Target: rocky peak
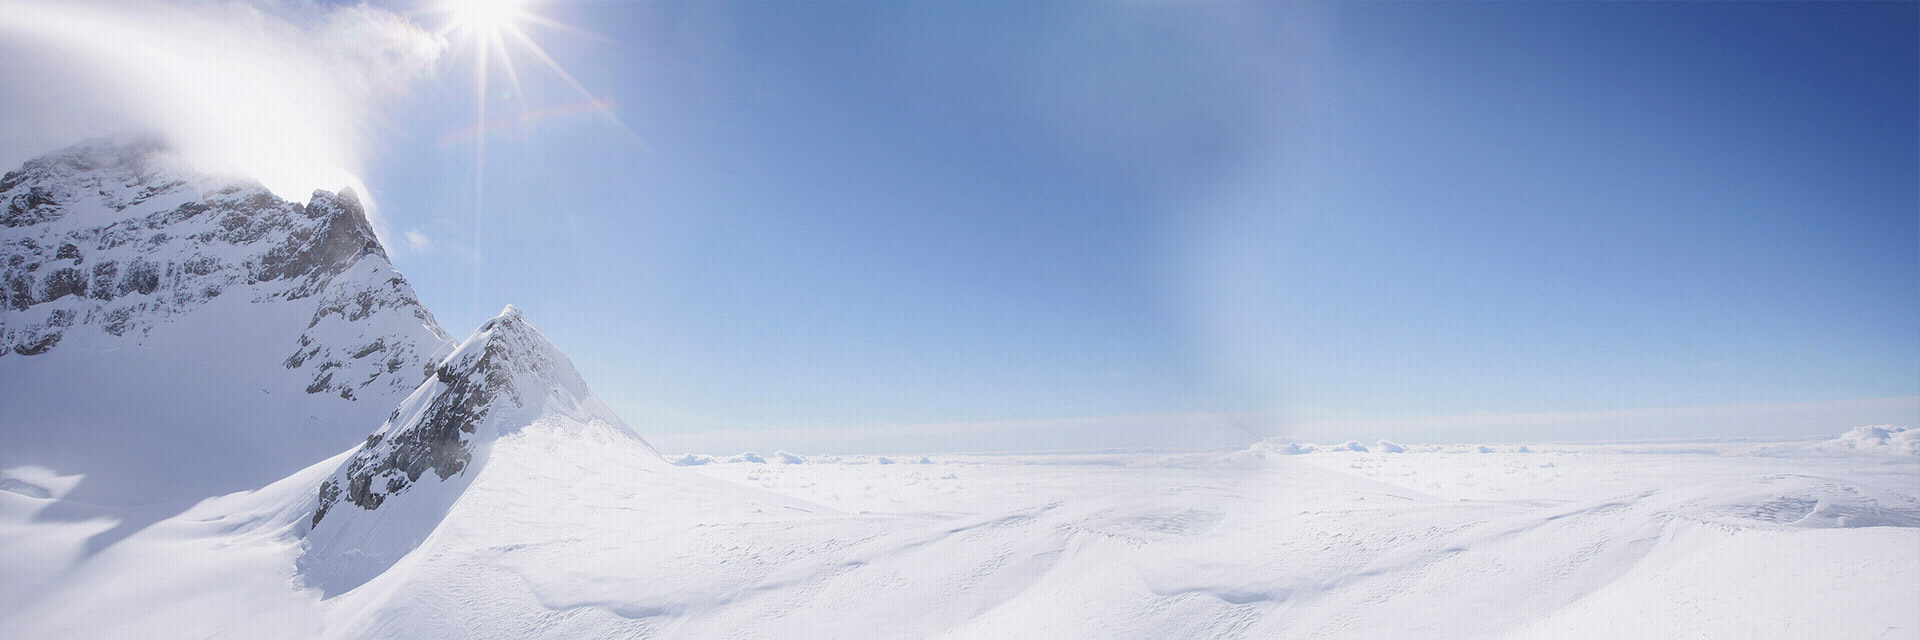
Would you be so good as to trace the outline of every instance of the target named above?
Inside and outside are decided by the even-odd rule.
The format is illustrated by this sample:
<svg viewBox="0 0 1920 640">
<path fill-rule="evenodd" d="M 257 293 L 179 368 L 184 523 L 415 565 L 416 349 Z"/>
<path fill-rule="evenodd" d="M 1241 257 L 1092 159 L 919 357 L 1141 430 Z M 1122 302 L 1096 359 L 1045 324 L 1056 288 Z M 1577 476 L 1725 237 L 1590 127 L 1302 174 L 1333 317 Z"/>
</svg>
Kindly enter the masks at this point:
<svg viewBox="0 0 1920 640">
<path fill-rule="evenodd" d="M 321 489 L 312 524 L 317 526 L 341 498 L 366 511 L 379 508 L 389 497 L 407 492 L 430 472 L 442 482 L 464 472 L 491 440 L 549 416 L 563 416 L 581 424 L 596 421 L 617 425 L 619 431 L 632 434 L 593 393 L 571 364 L 517 308 L 511 305 L 485 323 L 434 368 L 433 376 L 409 397 Z"/>
<path fill-rule="evenodd" d="M 432 376 L 418 387 L 365 442 L 318 487 L 300 566 L 304 578 L 330 595 L 350 590 L 398 561 L 426 538 L 490 461 L 496 440 L 536 425 L 569 433 L 626 439 L 645 450 L 652 450 L 592 393 L 571 364 L 517 308 L 510 306 L 485 323 L 433 368 Z"/>
<path fill-rule="evenodd" d="M 351 267 L 363 257 L 376 256 L 384 261 L 388 259 L 355 193 L 350 189 L 342 189 L 338 194 L 316 189 L 307 205 L 292 205 L 314 224 L 300 225 L 290 231 L 286 239 L 264 254 L 251 275 L 259 281 L 290 281 L 298 283 L 287 291 L 289 296 L 300 297 L 314 293 L 324 286 L 326 280 Z"/>
<path fill-rule="evenodd" d="M 578 393 L 590 394 L 570 363 L 516 307 L 508 305 L 495 317 L 481 324 L 474 334 L 441 363 L 436 372 L 436 379 L 449 384 L 479 385 L 518 408 L 526 408 L 532 394 L 559 394 L 576 403 Z"/>
<path fill-rule="evenodd" d="M 144 339 L 157 324 L 201 307 L 217 297 L 239 295 L 258 304 L 310 299 L 312 320 L 284 359 L 286 369 L 308 369 L 308 393 L 329 393 L 352 399 L 375 384 L 403 393 L 417 384 L 448 338 L 391 266 L 357 193 L 315 191 L 307 204 L 288 202 L 253 181 L 198 172 L 181 164 L 165 145 L 150 138 L 124 137 L 90 141 L 37 158 L 0 177 L 0 181 L 0 355 L 37 356 L 79 337 L 93 340 Z M 335 326 L 341 320 L 353 325 L 390 309 L 416 324 L 369 331 Z"/>
</svg>

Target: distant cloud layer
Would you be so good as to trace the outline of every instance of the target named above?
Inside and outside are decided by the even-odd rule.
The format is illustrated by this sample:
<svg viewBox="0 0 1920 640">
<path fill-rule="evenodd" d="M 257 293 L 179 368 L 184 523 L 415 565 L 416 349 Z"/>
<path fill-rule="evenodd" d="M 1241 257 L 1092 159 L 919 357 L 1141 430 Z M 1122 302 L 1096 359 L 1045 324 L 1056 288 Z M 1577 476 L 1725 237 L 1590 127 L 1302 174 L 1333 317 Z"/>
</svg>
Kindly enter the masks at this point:
<svg viewBox="0 0 1920 640">
<path fill-rule="evenodd" d="M 956 451 L 1026 451 L 1115 448 L 1190 449 L 1237 447 L 1268 437 L 1296 438 L 1320 442 L 1382 437 L 1434 443 L 1647 440 L 1709 438 L 1734 433 L 1755 437 L 1798 437 L 1841 432 L 1862 425 L 1891 423 L 1904 426 L 1920 420 L 1920 396 L 1802 403 L 1750 404 L 1603 411 L 1292 421 L 1275 412 L 1260 411 L 1153 414 L 934 424 L 884 424 L 842 427 L 731 430 L 684 433 L 649 433 L 648 439 L 665 450 L 717 453 L 750 449 L 786 448 L 810 453 L 833 454 Z M 1380 439 L 1381 452 L 1405 451 L 1401 445 Z M 1370 450 L 1355 440 L 1330 450 Z M 1305 444 L 1296 453 L 1316 448 Z"/>
<path fill-rule="evenodd" d="M 90 137 L 130 130 L 151 130 L 168 139 L 191 162 L 208 169 L 249 174 L 289 199 L 304 201 L 311 190 L 355 187 L 365 196 L 359 175 L 378 138 L 382 104 L 432 73 L 446 45 L 443 40 L 403 16 L 364 5 L 330 6 L 309 2 L 205 2 L 0 0 L 0 103 L 11 126 L 0 132 L 0 164 L 11 167 L 35 155 Z"/>
</svg>

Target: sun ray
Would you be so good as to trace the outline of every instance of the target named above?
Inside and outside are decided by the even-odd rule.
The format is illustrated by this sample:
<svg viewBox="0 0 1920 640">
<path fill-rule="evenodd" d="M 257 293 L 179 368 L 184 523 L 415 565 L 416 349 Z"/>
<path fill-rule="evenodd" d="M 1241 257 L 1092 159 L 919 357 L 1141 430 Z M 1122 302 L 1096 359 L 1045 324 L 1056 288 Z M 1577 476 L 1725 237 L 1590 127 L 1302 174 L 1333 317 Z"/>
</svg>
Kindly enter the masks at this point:
<svg viewBox="0 0 1920 640">
<path fill-rule="evenodd" d="M 452 36 L 463 46 L 468 39 L 477 40 L 476 57 L 480 85 L 486 84 L 486 61 L 494 50 L 500 54 L 502 68 L 523 109 L 527 107 L 524 90 L 506 43 L 508 34 L 593 106 L 610 123 L 644 149 L 651 151 L 651 147 L 609 108 L 611 101 L 599 99 L 540 46 L 520 25 L 534 24 L 601 42 L 611 42 L 610 38 L 525 10 L 523 0 L 448 0 L 425 12 L 432 14 L 446 14 L 450 19 L 436 32 L 444 37 Z M 483 116 L 476 126 L 476 131 L 484 131 L 486 122 Z M 483 92 L 478 99 L 484 102 L 486 97 Z"/>
<path fill-rule="evenodd" d="M 514 40 L 585 99 L 585 104 L 599 113 L 643 150 L 651 151 L 651 147 L 610 109 L 611 101 L 597 98 L 520 27 L 522 23 L 539 25 L 600 42 L 612 42 L 604 36 L 535 14 L 525 9 L 526 0 L 445 0 L 422 13 L 446 15 L 446 22 L 434 33 L 452 41 L 457 48 L 473 47 L 475 79 L 475 163 L 472 241 L 472 295 L 470 312 L 477 318 L 481 312 L 480 296 L 484 267 L 485 212 L 487 141 L 490 124 L 487 118 L 491 59 L 497 52 L 501 67 L 524 114 L 530 109 L 509 45 Z"/>
<path fill-rule="evenodd" d="M 476 166 L 474 179 L 475 189 L 472 256 L 473 260 L 472 289 L 470 293 L 470 314 L 474 317 L 480 316 L 480 295 L 484 263 L 483 244 L 484 223 L 485 165 L 486 136 L 483 131 L 476 138 Z M 477 57 L 476 64 L 476 122 L 486 123 L 487 83 L 488 79 L 487 66 L 488 58 L 486 44 L 483 38 L 476 38 Z"/>
<path fill-rule="evenodd" d="M 490 38 L 493 50 L 499 55 L 501 64 L 511 85 L 512 93 L 524 111 L 528 106 L 516 68 L 506 47 L 505 40 L 495 33 Z"/>
<path fill-rule="evenodd" d="M 611 38 L 592 31 L 564 23 L 532 13 L 525 13 L 520 17 L 523 21 L 562 31 L 602 43 L 610 44 L 614 42 Z"/>
<path fill-rule="evenodd" d="M 505 31 L 521 40 L 535 57 L 545 63 L 548 67 L 569 84 L 586 99 L 594 104 L 599 112 L 630 138 L 644 149 L 651 151 L 651 147 L 635 132 L 629 128 L 601 101 L 596 98 L 589 90 L 562 67 L 525 33 L 516 27 L 510 25 Z"/>
</svg>

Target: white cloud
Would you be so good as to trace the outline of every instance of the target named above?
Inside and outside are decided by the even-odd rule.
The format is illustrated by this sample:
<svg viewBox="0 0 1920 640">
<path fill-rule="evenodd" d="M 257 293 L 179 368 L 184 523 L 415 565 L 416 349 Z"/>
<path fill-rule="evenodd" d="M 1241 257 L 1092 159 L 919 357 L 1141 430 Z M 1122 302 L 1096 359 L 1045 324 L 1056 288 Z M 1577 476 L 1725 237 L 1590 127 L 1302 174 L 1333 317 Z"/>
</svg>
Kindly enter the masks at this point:
<svg viewBox="0 0 1920 640">
<path fill-rule="evenodd" d="M 417 252 L 429 250 L 433 244 L 430 238 L 416 229 L 406 231 L 404 235 L 410 248 Z"/>
<path fill-rule="evenodd" d="M 364 198 L 370 196 L 358 178 L 366 155 L 377 145 L 380 105 L 432 71 L 446 43 L 400 15 L 374 7 L 287 3 L 42 0 L 0 0 L 0 113 L 11 125 L 0 133 L 0 161 L 11 167 L 30 157 L 83 139 L 137 128 L 158 132 L 191 162 L 206 169 L 251 175 L 288 199 L 303 201 L 313 189 L 356 188 Z"/>
</svg>

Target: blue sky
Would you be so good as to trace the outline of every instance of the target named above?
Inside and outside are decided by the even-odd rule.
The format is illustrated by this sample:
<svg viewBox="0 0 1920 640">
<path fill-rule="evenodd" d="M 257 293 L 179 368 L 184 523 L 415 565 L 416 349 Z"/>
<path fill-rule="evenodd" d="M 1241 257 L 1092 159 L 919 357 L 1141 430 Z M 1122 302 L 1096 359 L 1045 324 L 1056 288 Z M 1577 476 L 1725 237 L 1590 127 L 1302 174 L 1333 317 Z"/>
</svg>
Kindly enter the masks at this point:
<svg viewBox="0 0 1920 640">
<path fill-rule="evenodd" d="M 1261 410 L 1307 419 L 1583 411 L 1920 396 L 1920 47 L 1915 4 L 1353 4 L 1307 5 L 1019 3 L 606 3 L 543 5 L 538 12 L 606 35 L 605 43 L 539 30 L 539 40 L 645 142 L 634 141 L 591 111 L 531 120 L 489 135 L 479 288 L 473 282 L 473 141 L 445 134 L 473 123 L 469 60 L 459 57 L 394 111 L 393 139 L 368 176 L 394 237 L 413 230 L 427 242 L 394 253 L 430 307 L 458 333 L 510 301 L 525 309 L 643 433 Z M 578 104 L 579 94 L 520 58 L 526 96 L 493 95 L 492 114 Z"/>
<path fill-rule="evenodd" d="M 419 2 L 376 0 L 372 7 L 328 0 L 0 0 L 1 165 L 116 129 L 155 127 L 198 160 L 229 163 L 293 197 L 358 176 L 373 196 L 394 260 L 447 328 L 461 335 L 509 302 L 523 307 L 639 431 L 676 446 L 954 449 L 1236 444 L 1256 436 L 1539 439 L 1827 433 L 1870 422 L 1920 423 L 1920 5 L 1909 3 L 547 2 L 530 10 L 600 36 L 521 24 L 580 83 L 577 89 L 520 46 L 511 47 L 516 90 L 499 58 L 490 65 L 485 136 L 476 135 L 474 53 L 433 37 L 449 17 Z M 484 197 L 476 210 L 476 151 L 485 139 Z M 603 102 L 621 125 L 601 116 L 581 90 Z"/>
</svg>

